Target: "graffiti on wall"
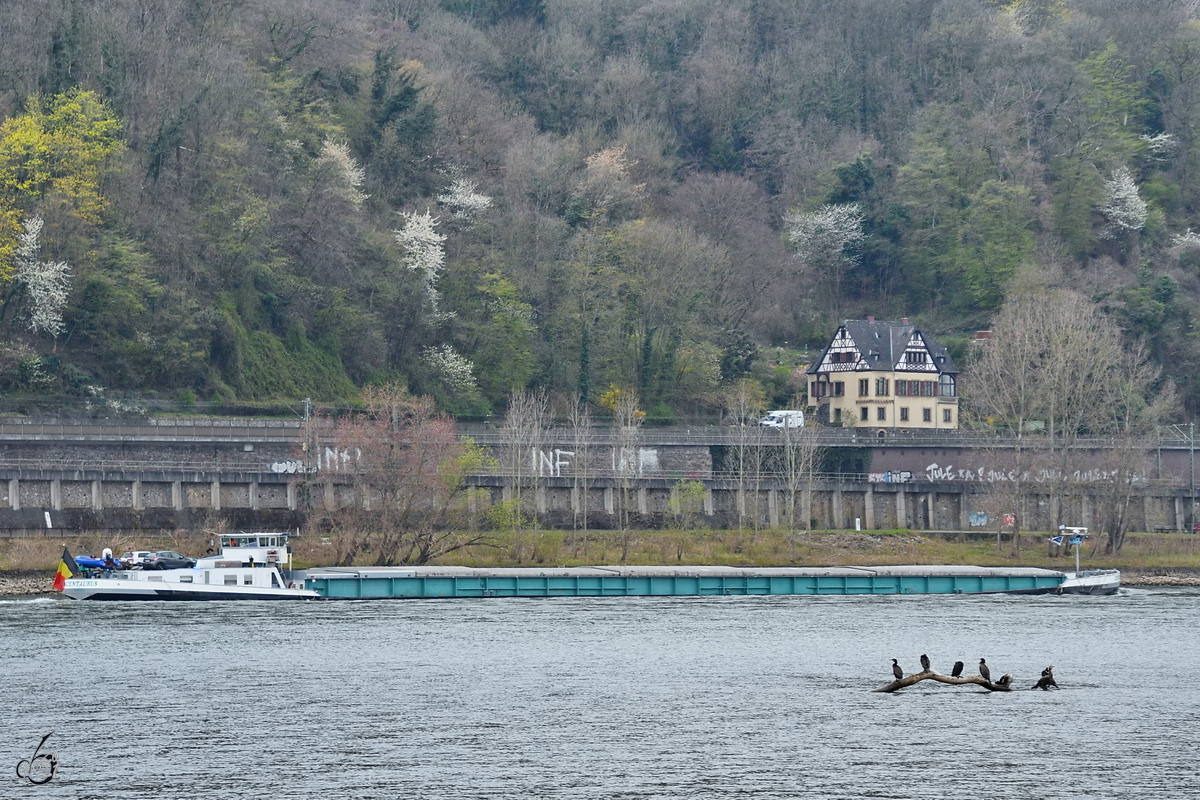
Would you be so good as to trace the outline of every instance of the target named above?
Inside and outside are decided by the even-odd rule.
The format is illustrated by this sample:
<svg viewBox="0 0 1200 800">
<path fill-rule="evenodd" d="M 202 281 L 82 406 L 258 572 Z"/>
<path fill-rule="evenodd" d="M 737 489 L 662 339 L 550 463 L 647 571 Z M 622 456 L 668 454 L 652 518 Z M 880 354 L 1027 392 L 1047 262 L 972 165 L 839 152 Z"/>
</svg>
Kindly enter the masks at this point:
<svg viewBox="0 0 1200 800">
<path fill-rule="evenodd" d="M 531 448 L 531 467 L 536 473 L 538 477 L 562 477 L 562 467 L 570 466 L 571 461 L 564 459 L 565 455 L 574 458 L 575 452 L 558 449 L 543 451 L 536 448 Z"/>
<path fill-rule="evenodd" d="M 910 471 L 889 471 L 881 473 L 869 473 L 868 478 L 868 482 L 873 483 L 907 483 L 913 481 L 913 473 Z"/>
<path fill-rule="evenodd" d="M 925 468 L 925 477 L 931 481 L 951 481 L 992 483 L 1014 481 L 1021 481 L 1037 483 L 1059 483 L 1071 481 L 1078 483 L 1092 483 L 1107 482 L 1116 479 L 1124 480 L 1126 476 L 1119 471 L 1112 471 L 1097 469 L 1068 472 L 1052 469 L 1040 469 L 1021 472 L 1014 470 L 995 470 L 982 467 L 971 469 L 956 468 L 952 465 L 941 466 L 934 462 Z M 1145 479 L 1140 474 L 1136 479 Z"/>
</svg>

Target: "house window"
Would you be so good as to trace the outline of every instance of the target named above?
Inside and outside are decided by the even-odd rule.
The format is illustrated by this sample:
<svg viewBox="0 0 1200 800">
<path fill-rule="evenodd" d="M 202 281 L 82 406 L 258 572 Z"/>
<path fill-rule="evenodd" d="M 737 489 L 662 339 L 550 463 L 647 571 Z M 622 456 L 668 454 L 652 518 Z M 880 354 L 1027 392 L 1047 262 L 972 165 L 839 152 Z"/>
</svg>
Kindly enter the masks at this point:
<svg viewBox="0 0 1200 800">
<path fill-rule="evenodd" d="M 929 397 L 934 396 L 934 390 L 933 392 L 934 382 L 932 381 L 921 381 L 921 396 Z"/>
<path fill-rule="evenodd" d="M 877 421 L 884 422 L 886 421 L 886 407 L 877 407 Z"/>
<path fill-rule="evenodd" d="M 923 408 L 923 422 L 932 422 L 932 410 L 929 408 Z"/>
<path fill-rule="evenodd" d="M 869 379 L 859 379 L 859 396 L 864 397 L 869 396 Z"/>
<path fill-rule="evenodd" d="M 840 423 L 842 418 L 842 409 L 837 407 L 834 411 L 834 421 Z"/>
<path fill-rule="evenodd" d="M 900 417 L 900 422 L 905 422 L 909 421 L 909 409 L 906 407 L 901 407 L 899 411 Z"/>
<path fill-rule="evenodd" d="M 876 381 L 875 392 L 876 396 L 887 396 L 889 393 L 889 380 L 886 378 L 878 378 Z"/>
<path fill-rule="evenodd" d="M 951 423 L 952 421 L 951 413 L 951 409 L 943 409 L 943 423 Z"/>
<path fill-rule="evenodd" d="M 908 396 L 908 380 L 897 380 L 895 383 L 895 391 L 897 396 Z"/>
<path fill-rule="evenodd" d="M 869 409 L 865 406 L 860 409 L 860 419 L 865 422 L 869 420 Z"/>
<path fill-rule="evenodd" d="M 942 374 L 939 380 L 939 394 L 943 397 L 956 397 L 955 377 L 949 374 Z"/>
<path fill-rule="evenodd" d="M 928 363 L 928 358 L 927 353 L 911 351 L 906 353 L 906 359 L 909 364 L 921 364 Z"/>
<path fill-rule="evenodd" d="M 844 387 L 845 386 L 844 382 L 838 381 L 833 384 L 833 395 L 839 397 L 844 396 L 845 392 Z"/>
</svg>

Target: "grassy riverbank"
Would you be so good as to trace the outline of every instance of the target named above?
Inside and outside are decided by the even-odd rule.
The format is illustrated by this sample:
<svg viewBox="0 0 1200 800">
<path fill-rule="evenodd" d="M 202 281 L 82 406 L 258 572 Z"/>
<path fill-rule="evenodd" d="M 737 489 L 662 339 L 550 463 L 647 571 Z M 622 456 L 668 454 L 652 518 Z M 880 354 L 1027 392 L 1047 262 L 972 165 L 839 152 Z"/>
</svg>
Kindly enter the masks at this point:
<svg viewBox="0 0 1200 800">
<path fill-rule="evenodd" d="M 824 531 L 791 533 L 776 530 L 744 531 L 638 531 L 625 534 L 609 531 L 572 532 L 529 530 L 491 534 L 489 543 L 454 552 L 434 563 L 484 567 L 519 566 L 573 566 L 622 563 L 650 565 L 813 566 L 923 564 L 961 564 L 1073 569 L 1073 555 L 1051 555 L 1046 534 L 1032 533 L 1022 537 L 1020 556 L 1013 557 L 1011 541 L 1006 537 L 999 549 L 994 538 L 971 533 L 935 533 L 919 531 Z M 119 553 L 127 549 L 173 549 L 195 557 L 204 554 L 212 539 L 205 535 L 144 535 L 115 538 L 86 534 L 68 537 L 17 539 L 0 541 L 0 571 L 54 570 L 65 544 L 75 555 L 97 554 L 106 546 Z M 1132 571 L 1200 570 L 1200 534 L 1130 534 L 1120 555 L 1105 555 L 1103 537 L 1087 542 L 1081 554 L 1085 567 L 1114 567 Z M 336 544 L 331 538 L 314 535 L 292 539 L 296 566 L 332 566 L 336 560 Z M 364 551 L 355 562 L 360 565 L 373 564 L 374 556 Z"/>
</svg>

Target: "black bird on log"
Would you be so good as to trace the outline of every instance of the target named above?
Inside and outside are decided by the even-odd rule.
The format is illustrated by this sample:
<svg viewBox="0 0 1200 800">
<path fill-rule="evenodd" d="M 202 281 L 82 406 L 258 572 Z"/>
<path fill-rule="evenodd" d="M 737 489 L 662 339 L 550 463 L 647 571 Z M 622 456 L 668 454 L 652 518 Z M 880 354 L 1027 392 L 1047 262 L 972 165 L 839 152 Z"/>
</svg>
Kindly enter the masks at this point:
<svg viewBox="0 0 1200 800">
<path fill-rule="evenodd" d="M 979 672 L 981 676 L 986 680 L 990 682 L 990 670 L 986 664 L 985 659 L 981 658 L 979 664 Z"/>
<path fill-rule="evenodd" d="M 1041 689 L 1045 691 L 1052 687 L 1059 688 L 1053 676 L 1053 665 L 1043 670 L 1040 678 L 1036 684 L 1030 688 L 1035 689 Z"/>
<path fill-rule="evenodd" d="M 1003 686 L 1007 686 L 1011 683 L 1012 677 L 1010 674 L 1006 674 L 998 680 L 997 685 Z"/>
<path fill-rule="evenodd" d="M 953 677 L 957 677 L 961 676 L 964 666 L 963 661 L 956 661 L 953 666 L 951 675 Z"/>
<path fill-rule="evenodd" d="M 920 662 L 922 666 L 923 671 L 929 671 L 931 662 L 927 655 L 923 654 L 920 657 Z"/>
<path fill-rule="evenodd" d="M 903 678 L 903 672 L 902 668 L 898 664 L 897 659 L 892 659 L 892 671 L 897 681 Z"/>
</svg>

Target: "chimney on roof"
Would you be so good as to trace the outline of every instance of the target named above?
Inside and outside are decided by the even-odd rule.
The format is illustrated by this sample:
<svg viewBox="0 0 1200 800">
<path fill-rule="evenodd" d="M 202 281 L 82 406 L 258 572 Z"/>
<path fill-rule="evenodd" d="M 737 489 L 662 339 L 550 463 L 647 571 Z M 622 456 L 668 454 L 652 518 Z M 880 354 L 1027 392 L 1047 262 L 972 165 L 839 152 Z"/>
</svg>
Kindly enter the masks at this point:
<svg viewBox="0 0 1200 800">
<path fill-rule="evenodd" d="M 868 322 L 875 322 L 875 317 L 873 316 L 868 316 L 867 319 Z"/>
<path fill-rule="evenodd" d="M 901 322 L 903 323 L 901 324 L 910 324 L 910 320 L 907 318 L 902 318 Z"/>
<path fill-rule="evenodd" d="M 982 331 L 977 331 L 974 338 L 977 340 L 984 340 L 992 338 L 992 331 L 988 330 Z"/>
</svg>

